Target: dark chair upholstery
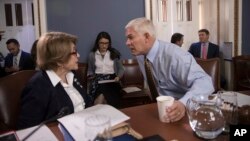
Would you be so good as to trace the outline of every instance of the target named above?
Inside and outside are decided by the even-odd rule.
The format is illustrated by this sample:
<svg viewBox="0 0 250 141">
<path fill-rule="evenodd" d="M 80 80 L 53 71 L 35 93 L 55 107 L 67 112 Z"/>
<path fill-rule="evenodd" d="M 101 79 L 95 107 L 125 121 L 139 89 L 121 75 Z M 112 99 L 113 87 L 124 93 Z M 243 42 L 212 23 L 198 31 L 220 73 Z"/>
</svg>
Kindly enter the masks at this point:
<svg viewBox="0 0 250 141">
<path fill-rule="evenodd" d="M 87 76 L 88 64 L 86 63 L 78 63 L 78 70 L 76 70 L 76 74 L 79 79 L 79 80 L 81 84 L 85 89 L 86 91 L 87 89 Z"/>
<path fill-rule="evenodd" d="M 195 58 L 197 62 L 203 69 L 212 79 L 214 88 L 215 89 L 214 93 L 215 93 L 221 89 L 220 84 L 220 59 L 218 58 L 205 59 Z"/>
<path fill-rule="evenodd" d="M 130 93 L 125 92 L 127 91 L 122 90 L 122 96 L 123 94 L 122 101 L 122 107 L 127 107 L 139 105 L 149 103 L 151 102 L 151 98 L 150 93 L 148 89 L 144 88 L 144 79 L 138 64 L 137 60 L 130 59 L 128 60 L 123 60 L 123 66 L 125 67 L 125 71 L 123 76 L 121 80 L 123 90 L 125 88 L 132 87 L 136 87 L 142 90 L 138 91 L 132 92 Z"/>
<path fill-rule="evenodd" d="M 243 55 L 239 56 L 233 57 L 233 61 L 234 75 L 234 90 L 237 91 L 250 90 L 250 55 Z"/>
<path fill-rule="evenodd" d="M 36 71 L 34 70 L 22 70 L 24 71 L 17 72 L 7 76 L 0 78 L 0 131 L 17 129 L 16 128 L 16 124 L 19 113 L 20 103 L 20 97 L 22 90 L 25 86 L 29 79 L 33 76 Z"/>
</svg>

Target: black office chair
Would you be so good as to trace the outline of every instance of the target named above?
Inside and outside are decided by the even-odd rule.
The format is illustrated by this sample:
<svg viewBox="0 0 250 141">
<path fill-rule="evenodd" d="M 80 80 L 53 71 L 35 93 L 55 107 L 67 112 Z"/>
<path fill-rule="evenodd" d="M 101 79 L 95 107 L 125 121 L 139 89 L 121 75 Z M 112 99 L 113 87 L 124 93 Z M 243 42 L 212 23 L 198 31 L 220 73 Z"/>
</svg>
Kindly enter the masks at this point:
<svg viewBox="0 0 250 141">
<path fill-rule="evenodd" d="M 205 59 L 195 58 L 197 62 L 203 69 L 212 79 L 214 88 L 215 89 L 214 93 L 215 93 L 220 90 L 221 90 L 220 83 L 220 59 L 218 58 Z"/>
<path fill-rule="evenodd" d="M 234 75 L 234 89 L 235 91 L 239 91 L 250 90 L 250 55 L 240 55 L 242 56 L 237 56 L 233 57 L 233 61 Z"/>
<path fill-rule="evenodd" d="M 36 72 L 35 70 L 23 70 L 4 77 L 2 78 L 0 78 L 0 131 L 9 130 L 15 130 L 16 128 L 17 119 L 19 114 L 20 109 L 20 99 L 21 93 L 26 84 L 29 80 Z"/>
</svg>

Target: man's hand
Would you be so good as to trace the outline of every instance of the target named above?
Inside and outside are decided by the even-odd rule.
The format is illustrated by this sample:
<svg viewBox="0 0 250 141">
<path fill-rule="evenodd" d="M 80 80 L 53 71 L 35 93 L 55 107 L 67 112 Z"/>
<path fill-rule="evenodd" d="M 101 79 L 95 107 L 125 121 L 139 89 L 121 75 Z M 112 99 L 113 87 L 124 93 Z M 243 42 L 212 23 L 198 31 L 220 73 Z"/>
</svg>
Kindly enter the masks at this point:
<svg viewBox="0 0 250 141">
<path fill-rule="evenodd" d="M 185 106 L 182 102 L 175 100 L 172 106 L 167 108 L 166 110 L 166 114 L 165 117 L 164 117 L 167 123 L 172 122 L 178 121 L 179 120 L 183 117 L 184 117 L 186 109 L 185 110 Z"/>
</svg>

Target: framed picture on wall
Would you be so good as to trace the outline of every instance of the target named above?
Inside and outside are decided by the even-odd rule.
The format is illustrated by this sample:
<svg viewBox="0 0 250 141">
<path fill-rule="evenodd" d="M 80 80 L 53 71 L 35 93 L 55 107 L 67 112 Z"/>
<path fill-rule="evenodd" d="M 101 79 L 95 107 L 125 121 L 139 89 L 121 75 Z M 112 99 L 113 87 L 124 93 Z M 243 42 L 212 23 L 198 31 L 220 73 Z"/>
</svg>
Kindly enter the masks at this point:
<svg viewBox="0 0 250 141">
<path fill-rule="evenodd" d="M 233 54 L 232 50 L 233 44 L 232 42 L 224 42 L 222 48 L 221 46 L 221 51 L 223 55 L 223 59 L 226 60 L 227 60 L 231 61 L 232 59 Z"/>
</svg>

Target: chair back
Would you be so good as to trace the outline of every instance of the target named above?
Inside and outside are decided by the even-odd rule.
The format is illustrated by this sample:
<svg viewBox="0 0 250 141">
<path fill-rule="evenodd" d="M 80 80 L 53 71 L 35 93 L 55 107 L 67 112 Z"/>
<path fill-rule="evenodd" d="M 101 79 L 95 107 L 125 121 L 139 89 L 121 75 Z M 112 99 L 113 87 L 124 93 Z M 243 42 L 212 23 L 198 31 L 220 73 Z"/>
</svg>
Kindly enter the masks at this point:
<svg viewBox="0 0 250 141">
<path fill-rule="evenodd" d="M 79 80 L 81 84 L 85 89 L 86 91 L 87 89 L 87 76 L 88 64 L 86 63 L 78 63 L 78 70 L 76 70 L 76 74 L 79 79 Z"/>
<path fill-rule="evenodd" d="M 123 65 L 125 69 L 123 77 L 121 79 L 122 86 L 123 90 L 122 91 L 122 95 L 123 95 L 121 104 L 123 108 L 128 107 L 140 105 L 150 103 L 152 102 L 152 98 L 150 94 L 150 91 L 146 88 L 144 88 L 144 78 L 139 66 L 137 60 L 133 59 L 129 59 L 127 60 L 123 60 Z M 136 87 L 142 90 L 138 91 L 130 92 L 127 92 L 123 89 L 130 88 L 132 87 Z"/>
<path fill-rule="evenodd" d="M 240 55 L 242 56 L 237 56 L 233 57 L 233 61 L 234 79 L 234 90 L 237 91 L 250 90 L 250 55 Z"/>
<path fill-rule="evenodd" d="M 213 84 L 215 91 L 213 92 L 216 92 L 221 89 L 220 84 L 220 59 L 218 58 L 205 59 L 195 58 L 197 62 L 203 69 L 212 79 Z"/>
<path fill-rule="evenodd" d="M 4 77 L 2 78 L 0 78 L 0 129 L 1 131 L 6 130 L 12 130 L 16 129 L 16 126 L 19 114 L 20 109 L 20 98 L 22 91 L 26 84 L 29 80 L 35 73 L 37 71 L 33 70 L 23 70 Z"/>
<path fill-rule="evenodd" d="M 133 59 L 129 59 L 127 60 L 123 60 L 123 65 L 125 68 L 124 74 L 121 80 L 122 86 L 124 87 L 133 86 L 143 89 L 144 87 L 144 80 L 143 75 L 139 67 L 139 65 L 137 61 L 138 60 Z"/>
</svg>

